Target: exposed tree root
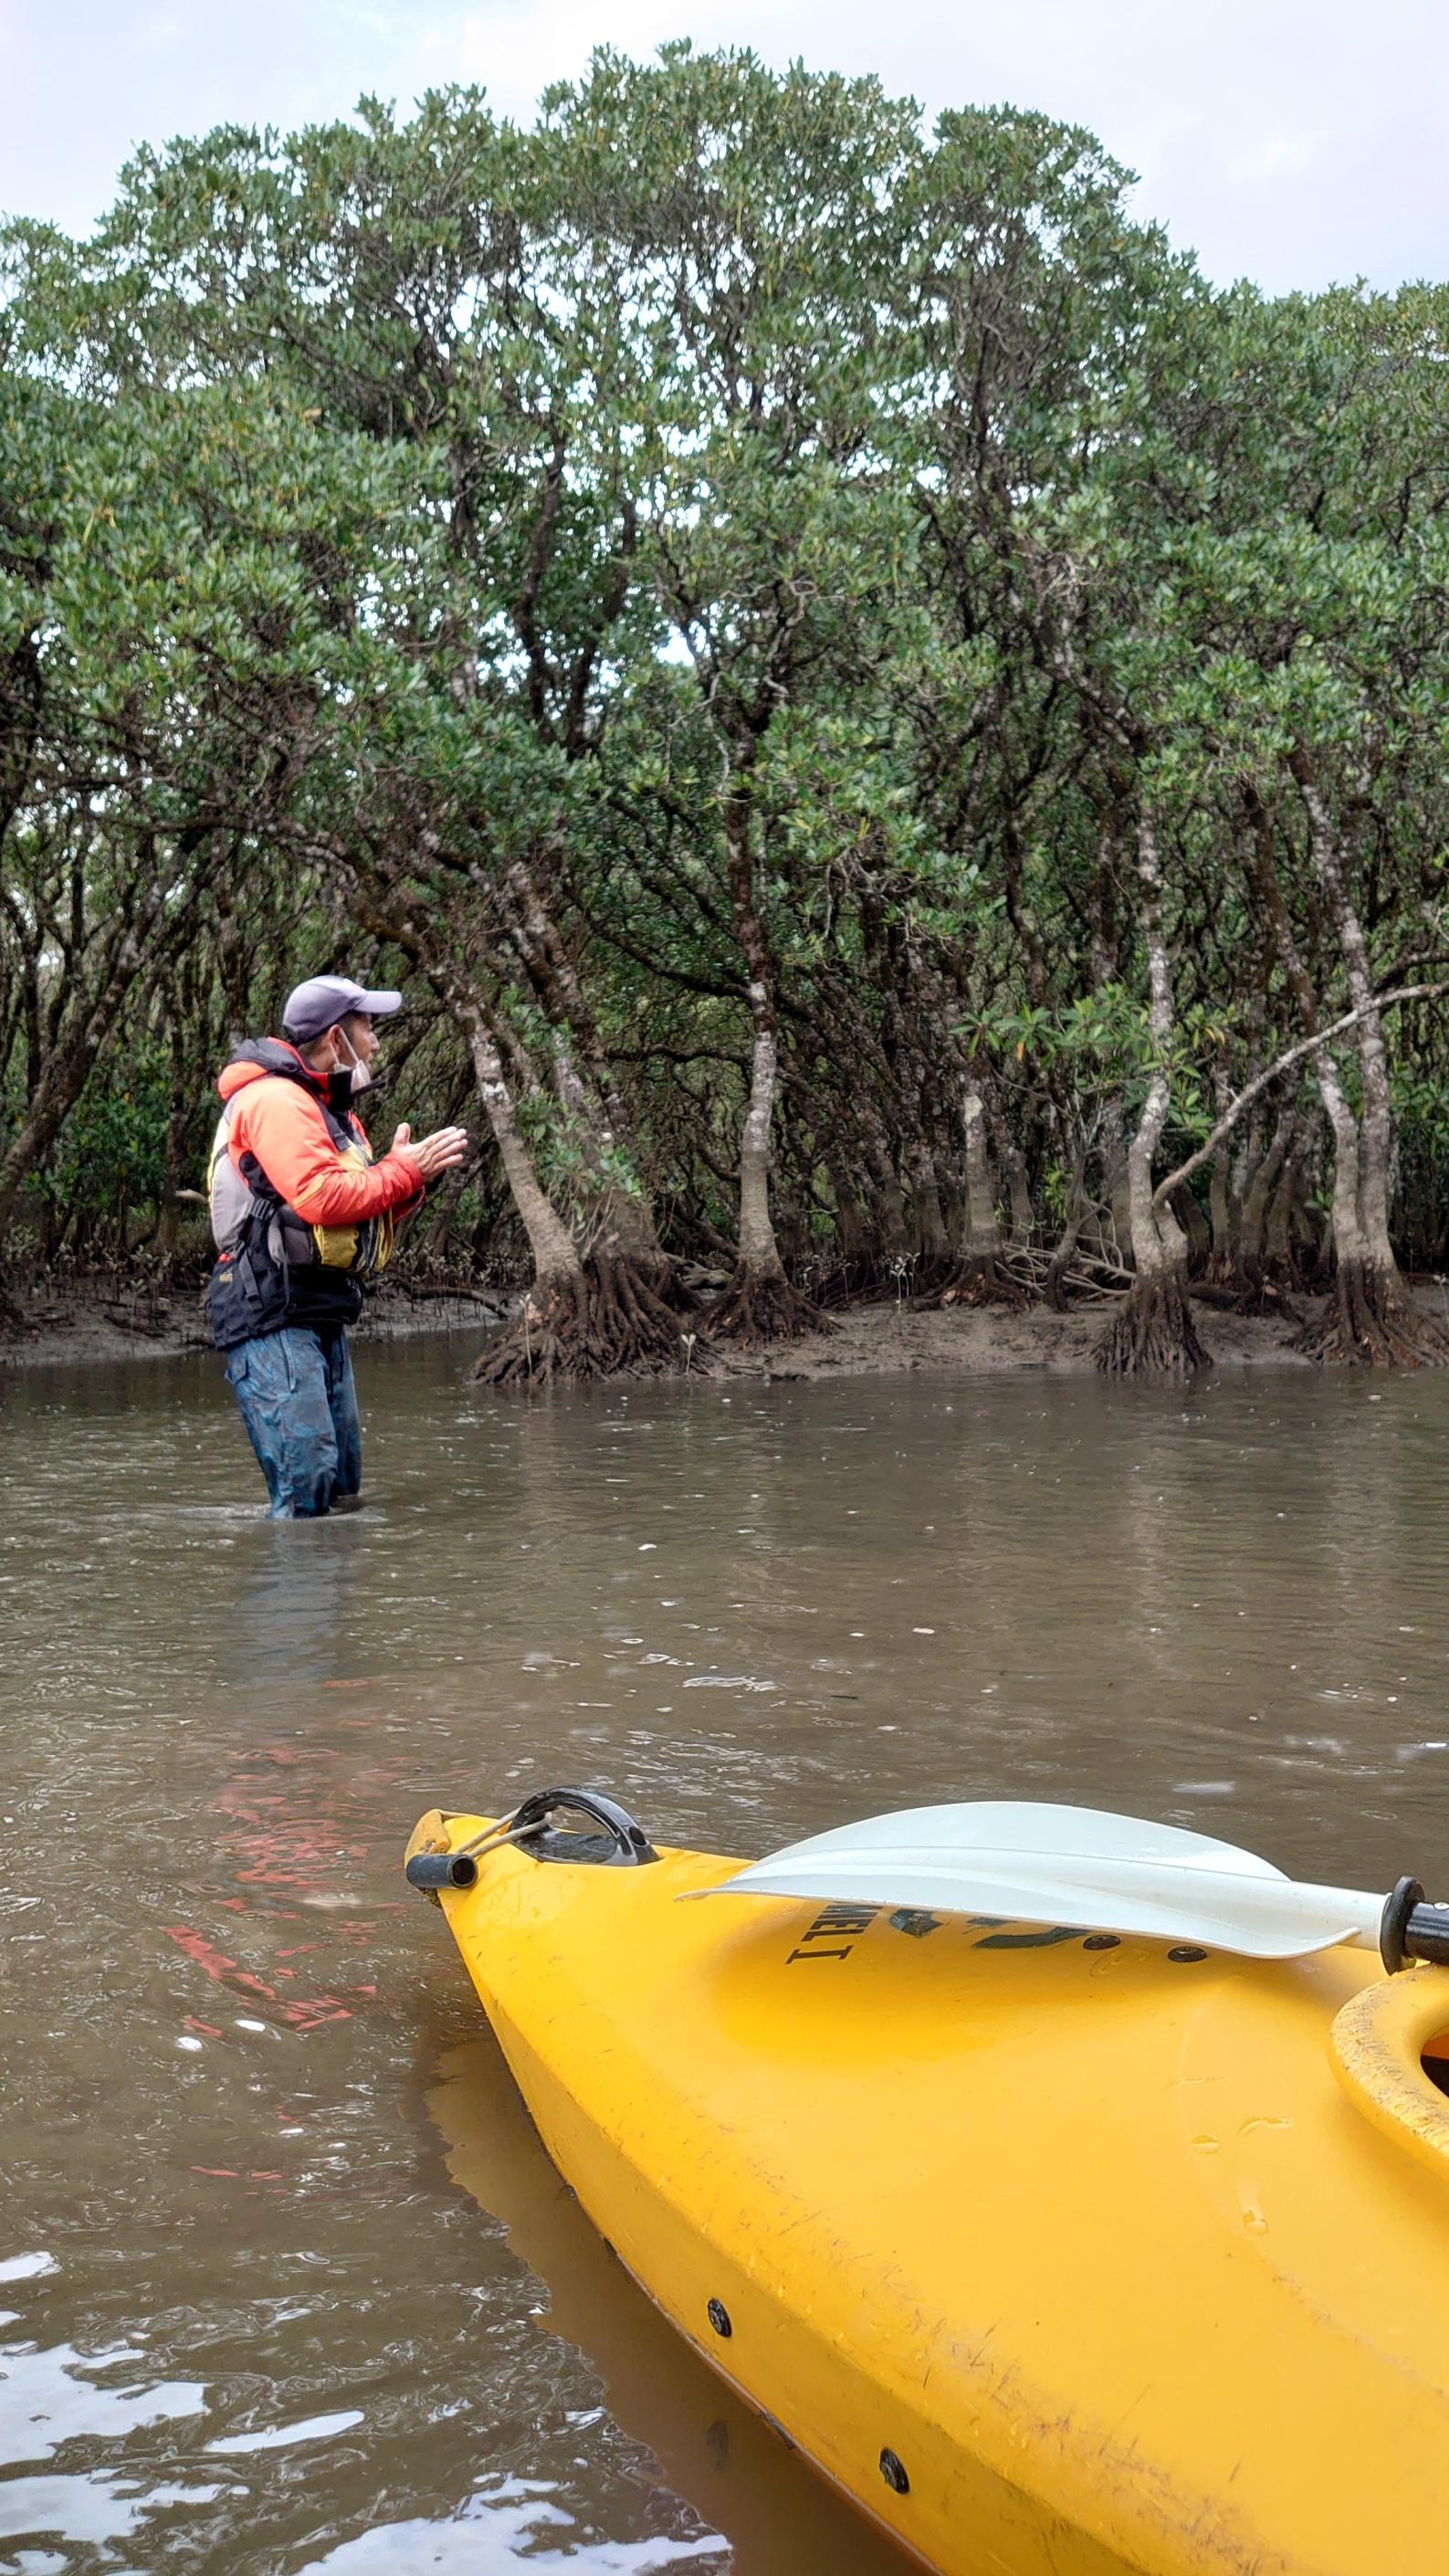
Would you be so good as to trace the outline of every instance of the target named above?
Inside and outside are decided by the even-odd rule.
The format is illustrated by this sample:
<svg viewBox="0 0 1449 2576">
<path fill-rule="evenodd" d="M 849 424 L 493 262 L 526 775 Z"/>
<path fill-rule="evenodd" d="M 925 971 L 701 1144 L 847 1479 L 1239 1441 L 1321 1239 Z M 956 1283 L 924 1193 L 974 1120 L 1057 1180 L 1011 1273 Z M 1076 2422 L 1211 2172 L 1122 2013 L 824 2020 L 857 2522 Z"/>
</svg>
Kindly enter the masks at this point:
<svg viewBox="0 0 1449 2576">
<path fill-rule="evenodd" d="M 960 1264 L 950 1253 L 909 1261 L 902 1272 L 896 1273 L 886 1266 L 877 1284 L 877 1293 L 893 1296 L 900 1287 L 911 1307 L 923 1309 L 937 1305 L 956 1279 Z"/>
<path fill-rule="evenodd" d="M 1449 1329 L 1419 1310 L 1403 1277 L 1395 1267 L 1350 1261 L 1341 1264 L 1334 1275 L 1323 1314 L 1304 1327 L 1294 1347 L 1319 1364 L 1413 1368 L 1449 1364 Z"/>
<path fill-rule="evenodd" d="M 516 1321 L 481 1355 L 472 1372 L 475 1383 L 498 1388 L 538 1390 L 554 1383 L 628 1375 L 657 1375 L 691 1368 L 703 1372 L 710 1366 L 705 1338 L 633 1265 L 615 1256 L 597 1255 L 583 1264 L 582 1274 L 535 1287 Z"/>
<path fill-rule="evenodd" d="M 816 1299 L 820 1308 L 836 1311 L 876 1302 L 891 1291 L 893 1284 L 882 1264 L 853 1259 L 835 1265 L 816 1282 Z"/>
<path fill-rule="evenodd" d="M 1005 1269 L 992 1252 L 970 1254 L 957 1264 L 943 1285 L 912 1300 L 921 1309 L 941 1308 L 962 1304 L 979 1307 L 994 1306 L 1023 1309 L 1032 1301 L 1026 1288 Z"/>
<path fill-rule="evenodd" d="M 1271 1284 L 1281 1293 L 1291 1296 L 1309 1293 L 1310 1283 L 1304 1265 L 1290 1256 L 1264 1253 L 1261 1262 L 1261 1271 L 1264 1281 Z"/>
<path fill-rule="evenodd" d="M 1137 1281 L 1119 1302 L 1095 1350 L 1094 1361 L 1099 1372 L 1121 1377 L 1142 1375 L 1184 1378 L 1196 1370 L 1211 1365 L 1211 1356 L 1199 1340 L 1180 1273 L 1169 1273 Z"/>
<path fill-rule="evenodd" d="M 752 1348 L 799 1337 L 808 1333 L 834 1333 L 838 1328 L 831 1318 L 794 1288 L 782 1273 L 764 1275 L 740 1266 L 722 1296 L 705 1312 L 710 1338 L 731 1341 L 740 1346 Z"/>
<path fill-rule="evenodd" d="M 1189 1293 L 1194 1302 L 1242 1316 L 1280 1319 L 1301 1327 L 1303 1319 L 1282 1287 L 1267 1275 L 1259 1262 L 1246 1260 L 1228 1274 L 1191 1282 Z"/>
<path fill-rule="evenodd" d="M 1238 1315 L 1254 1317 L 1275 1317 L 1301 1328 L 1303 1318 L 1282 1284 L 1258 1268 L 1255 1273 L 1248 1274 L 1235 1301 L 1234 1310 Z"/>
</svg>

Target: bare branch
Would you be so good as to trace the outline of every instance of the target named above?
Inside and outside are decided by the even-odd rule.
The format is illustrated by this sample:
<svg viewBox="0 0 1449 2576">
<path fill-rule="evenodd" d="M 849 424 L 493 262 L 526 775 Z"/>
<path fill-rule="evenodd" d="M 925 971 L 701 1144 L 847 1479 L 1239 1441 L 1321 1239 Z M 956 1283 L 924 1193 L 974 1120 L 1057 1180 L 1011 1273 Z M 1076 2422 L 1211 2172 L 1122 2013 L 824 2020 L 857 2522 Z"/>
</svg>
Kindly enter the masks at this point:
<svg viewBox="0 0 1449 2576">
<path fill-rule="evenodd" d="M 1378 995 L 1343 1016 L 1330 1026 L 1296 1043 L 1235 1096 L 1204 1142 L 1155 1188 L 1152 1204 L 1155 1208 L 1202 1167 L 1246 1110 L 1295 1063 L 1318 1050 L 1372 1014 L 1404 1002 L 1440 998 L 1449 992 L 1449 980 L 1411 986 Z"/>
</svg>

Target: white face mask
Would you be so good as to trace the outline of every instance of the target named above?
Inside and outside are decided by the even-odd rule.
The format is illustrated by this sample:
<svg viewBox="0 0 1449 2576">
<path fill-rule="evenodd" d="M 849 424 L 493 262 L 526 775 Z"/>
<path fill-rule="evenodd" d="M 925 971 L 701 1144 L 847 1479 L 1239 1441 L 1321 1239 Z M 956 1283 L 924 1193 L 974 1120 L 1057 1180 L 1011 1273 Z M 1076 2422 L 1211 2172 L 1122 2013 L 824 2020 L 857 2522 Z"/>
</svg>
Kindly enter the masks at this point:
<svg viewBox="0 0 1449 2576">
<path fill-rule="evenodd" d="M 351 1061 L 351 1089 L 354 1096 L 366 1091 L 372 1084 L 371 1070 L 362 1062 L 339 1024 L 334 1033 L 341 1043 Z"/>
</svg>

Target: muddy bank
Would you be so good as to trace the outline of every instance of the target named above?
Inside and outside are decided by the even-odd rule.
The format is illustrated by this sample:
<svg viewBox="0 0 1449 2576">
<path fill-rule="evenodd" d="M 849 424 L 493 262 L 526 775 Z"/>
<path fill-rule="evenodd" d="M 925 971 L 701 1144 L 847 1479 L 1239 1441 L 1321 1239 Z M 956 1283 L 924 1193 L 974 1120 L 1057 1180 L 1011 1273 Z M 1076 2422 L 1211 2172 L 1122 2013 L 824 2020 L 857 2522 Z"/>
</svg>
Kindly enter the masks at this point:
<svg viewBox="0 0 1449 2576">
<path fill-rule="evenodd" d="M 1037 1369 L 1066 1374 L 1090 1372 L 1107 1311 L 1097 1307 L 1059 1316 L 1044 1307 L 1022 1312 L 964 1307 L 918 1312 L 884 1303 L 856 1308 L 837 1319 L 838 1330 L 748 1353 L 735 1351 L 714 1353 L 715 1372 L 783 1380 L 806 1380 L 922 1369 L 988 1374 Z M 1195 1307 L 1199 1331 L 1214 1364 L 1236 1369 L 1267 1364 L 1307 1366 L 1291 1350 L 1296 1328 L 1283 1317 L 1247 1317 Z M 1319 1301 L 1300 1301 L 1306 1315 Z"/>
<path fill-rule="evenodd" d="M 750 1352 L 718 1348 L 712 1355 L 714 1376 L 804 1380 L 926 1369 L 958 1369 L 975 1375 L 1027 1370 L 1073 1373 L 1089 1370 L 1106 1315 L 1100 1307 L 1058 1316 L 1043 1307 L 1021 1312 L 957 1307 L 925 1313 L 885 1301 L 852 1309 L 837 1318 L 837 1330 Z M 76 1288 L 47 1289 L 21 1301 L 21 1329 L 0 1330 L 0 1369 L 165 1357 L 210 1348 L 200 1294 L 189 1290 L 165 1296 L 94 1283 Z M 480 1346 L 505 1317 L 505 1298 L 457 1290 L 421 1292 L 395 1285 L 371 1298 L 357 1338 L 389 1341 L 431 1332 L 477 1332 Z M 1251 1318 L 1202 1307 L 1196 1309 L 1200 1332 L 1215 1364 L 1235 1368 L 1295 1363 L 1293 1326 L 1283 1318 Z M 1300 1300 L 1305 1316 L 1315 1310 L 1316 1300 Z"/>
<path fill-rule="evenodd" d="M 0 1322 L 0 1370 L 174 1357 L 190 1350 L 211 1350 L 201 1290 L 188 1289 L 162 1294 L 105 1280 L 12 1293 L 20 1318 L 18 1327 Z M 358 1338 L 387 1341 L 434 1332 L 474 1329 L 483 1340 L 506 1317 L 506 1299 L 458 1289 L 416 1291 L 400 1285 L 378 1290 L 356 1330 Z"/>
</svg>

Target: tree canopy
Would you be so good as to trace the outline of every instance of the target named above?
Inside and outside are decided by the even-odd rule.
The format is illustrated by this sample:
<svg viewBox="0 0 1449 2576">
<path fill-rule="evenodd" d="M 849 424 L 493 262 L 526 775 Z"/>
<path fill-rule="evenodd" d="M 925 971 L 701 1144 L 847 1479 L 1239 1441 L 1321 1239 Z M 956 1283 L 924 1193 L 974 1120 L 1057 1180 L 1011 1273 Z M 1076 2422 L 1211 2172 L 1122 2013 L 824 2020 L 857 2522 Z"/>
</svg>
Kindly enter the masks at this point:
<svg viewBox="0 0 1449 2576">
<path fill-rule="evenodd" d="M 201 1261 L 181 1192 L 200 1175 L 211 1078 L 233 1039 L 274 1026 L 289 983 L 329 967 L 404 983 L 409 1002 L 393 1072 L 400 1106 L 481 1113 L 477 1164 L 415 1230 L 415 1267 L 532 1282 L 527 1323 L 489 1362 L 497 1378 L 677 1363 L 699 1334 L 784 1335 L 887 1279 L 939 1299 L 1109 1298 L 1102 1365 L 1183 1369 L 1202 1354 L 1194 1306 L 1331 1292 L 1307 1339 L 1317 1356 L 1416 1362 L 1446 1355 L 1402 1273 L 1449 1261 L 1449 1099 L 1440 1068 L 1449 657 L 1449 289 L 1281 298 L 1214 290 L 1129 208 L 1130 177 L 1084 132 L 1005 108 L 922 119 L 876 85 L 672 45 L 646 66 L 604 52 L 520 129 L 463 90 L 288 136 L 230 128 L 137 156 L 92 239 L 11 225 L 0 308 L 0 1266 Z"/>
</svg>

